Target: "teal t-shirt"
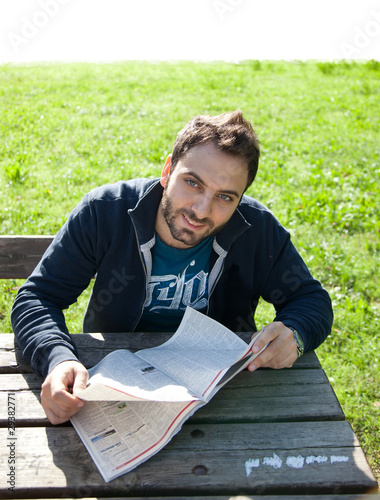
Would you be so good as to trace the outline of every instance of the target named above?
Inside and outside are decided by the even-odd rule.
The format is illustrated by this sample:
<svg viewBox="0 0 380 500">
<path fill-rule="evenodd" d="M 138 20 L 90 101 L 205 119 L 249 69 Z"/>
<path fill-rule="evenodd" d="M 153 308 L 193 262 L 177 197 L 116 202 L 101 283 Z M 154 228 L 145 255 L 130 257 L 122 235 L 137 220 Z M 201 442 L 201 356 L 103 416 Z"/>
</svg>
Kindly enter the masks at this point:
<svg viewBox="0 0 380 500">
<path fill-rule="evenodd" d="M 196 246 L 186 249 L 176 249 L 165 244 L 156 233 L 156 242 L 154 248 L 151 276 L 146 290 L 147 294 L 142 317 L 136 329 L 138 331 L 175 331 L 179 325 L 187 305 L 204 313 L 208 303 L 208 288 L 209 264 L 212 247 L 213 237 L 207 238 Z"/>
</svg>

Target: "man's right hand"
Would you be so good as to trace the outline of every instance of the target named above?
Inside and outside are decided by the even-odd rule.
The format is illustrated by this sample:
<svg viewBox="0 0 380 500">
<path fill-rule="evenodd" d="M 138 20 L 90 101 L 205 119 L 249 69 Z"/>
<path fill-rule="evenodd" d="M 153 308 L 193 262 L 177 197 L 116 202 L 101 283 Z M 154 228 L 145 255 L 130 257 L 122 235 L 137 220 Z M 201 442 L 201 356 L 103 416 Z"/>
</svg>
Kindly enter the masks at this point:
<svg viewBox="0 0 380 500">
<path fill-rule="evenodd" d="M 85 388 L 88 378 L 88 374 L 87 370 L 80 362 L 74 361 L 64 361 L 53 368 L 46 378 L 42 385 L 41 396 L 41 403 L 48 419 L 54 425 L 66 422 L 84 406 L 84 402 L 74 395 L 78 391 Z"/>
</svg>

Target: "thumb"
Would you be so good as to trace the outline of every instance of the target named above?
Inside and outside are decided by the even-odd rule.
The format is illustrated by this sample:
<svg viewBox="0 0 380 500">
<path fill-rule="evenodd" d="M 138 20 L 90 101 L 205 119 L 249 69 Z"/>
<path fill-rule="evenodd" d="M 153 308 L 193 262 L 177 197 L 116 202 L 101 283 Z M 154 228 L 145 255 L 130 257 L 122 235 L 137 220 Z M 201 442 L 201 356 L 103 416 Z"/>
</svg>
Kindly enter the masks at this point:
<svg viewBox="0 0 380 500">
<path fill-rule="evenodd" d="M 86 386 L 89 377 L 88 372 L 82 365 L 79 365 L 77 369 L 75 369 L 74 374 L 73 395 L 74 395 L 87 387 Z"/>
</svg>

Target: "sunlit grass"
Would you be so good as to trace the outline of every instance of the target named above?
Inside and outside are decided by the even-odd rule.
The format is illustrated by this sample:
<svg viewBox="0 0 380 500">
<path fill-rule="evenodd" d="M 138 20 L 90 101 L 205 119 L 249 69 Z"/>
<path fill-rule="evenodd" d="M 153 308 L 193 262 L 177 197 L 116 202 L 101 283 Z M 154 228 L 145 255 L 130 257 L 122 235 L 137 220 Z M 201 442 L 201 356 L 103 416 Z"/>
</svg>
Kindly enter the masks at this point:
<svg viewBox="0 0 380 500">
<path fill-rule="evenodd" d="M 347 416 L 361 440 L 372 467 L 380 480 L 379 432 L 380 412 L 379 352 L 380 296 L 379 273 L 380 237 L 380 163 L 379 158 L 380 102 L 380 64 L 374 60 L 367 63 L 267 62 L 252 61 L 239 64 L 217 63 L 139 63 L 39 65 L 21 66 L 0 66 L 0 197 L 0 226 L 2 234 L 54 234 L 77 202 L 93 187 L 121 179 L 158 176 L 180 128 L 196 113 L 215 114 L 238 108 L 253 122 L 261 140 L 262 156 L 258 177 L 248 193 L 265 203 L 292 233 L 293 240 L 314 274 L 330 292 L 334 303 L 335 319 L 332 334 L 317 352 Z M 0 281 L 0 330 L 11 332 L 8 314 L 20 281 Z M 88 291 L 66 314 L 71 332 L 80 331 Z M 261 307 L 258 324 L 270 321 L 272 312 L 269 307 Z"/>
</svg>

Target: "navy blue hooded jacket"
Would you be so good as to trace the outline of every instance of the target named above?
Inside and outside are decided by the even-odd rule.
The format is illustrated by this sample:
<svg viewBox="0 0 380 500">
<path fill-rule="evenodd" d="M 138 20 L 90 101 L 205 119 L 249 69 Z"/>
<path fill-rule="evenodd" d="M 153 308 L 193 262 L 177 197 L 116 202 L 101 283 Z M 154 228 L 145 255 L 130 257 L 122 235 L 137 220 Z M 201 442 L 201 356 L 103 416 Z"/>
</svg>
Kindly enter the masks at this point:
<svg viewBox="0 0 380 500">
<path fill-rule="evenodd" d="M 26 359 L 30 361 L 32 368 L 44 377 L 61 361 L 77 359 L 77 352 L 72 338 L 67 329 L 62 311 L 70 306 L 96 276 L 83 324 L 83 332 L 119 332 L 134 331 L 141 317 L 146 294 L 146 283 L 151 271 L 152 256 L 155 240 L 155 223 L 157 210 L 162 196 L 162 188 L 158 180 L 137 179 L 96 188 L 86 195 L 70 215 L 32 274 L 20 289 L 13 306 L 11 317 L 14 333 Z M 214 238 L 209 277 L 209 302 L 207 314 L 235 332 L 255 331 L 254 314 L 260 297 L 275 306 L 275 320 L 299 331 L 305 343 L 305 350 L 315 349 L 324 341 L 331 329 L 333 315 L 329 295 L 313 277 L 291 241 L 289 235 L 269 210 L 252 198 L 243 196 L 238 208 L 227 224 Z"/>
</svg>

